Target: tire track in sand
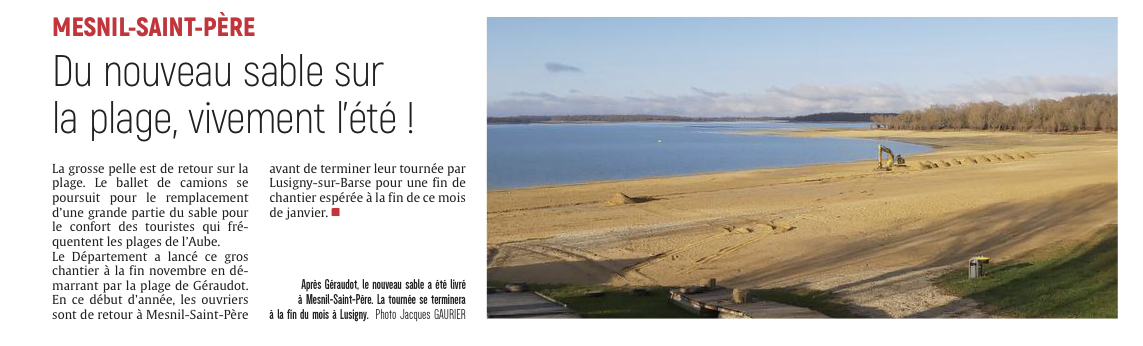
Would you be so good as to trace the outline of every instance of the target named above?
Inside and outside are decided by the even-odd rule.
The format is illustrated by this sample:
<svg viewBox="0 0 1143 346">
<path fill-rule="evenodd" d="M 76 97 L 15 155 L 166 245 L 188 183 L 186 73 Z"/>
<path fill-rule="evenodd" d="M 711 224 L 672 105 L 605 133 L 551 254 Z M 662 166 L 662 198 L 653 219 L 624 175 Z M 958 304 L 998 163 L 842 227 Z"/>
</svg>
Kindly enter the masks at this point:
<svg viewBox="0 0 1143 346">
<path fill-rule="evenodd" d="M 693 265 L 683 272 L 688 274 L 700 269 L 703 265 L 721 258 L 759 241 L 767 237 L 767 234 L 760 234 L 737 244 L 722 248 L 714 253 L 701 258 L 695 261 Z"/>
<path fill-rule="evenodd" d="M 620 268 L 613 268 L 603 263 L 611 259 L 586 250 L 565 246 L 537 244 L 533 245 L 511 245 L 506 247 L 516 250 L 556 260 L 561 264 L 571 267 L 594 280 L 604 283 L 614 278 L 619 278 L 629 283 L 641 284 L 645 283 L 658 284 L 658 281 L 637 271 L 628 272 Z M 629 277 L 630 272 L 636 275 Z"/>
<path fill-rule="evenodd" d="M 539 245 L 539 247 L 566 255 L 580 260 L 612 273 L 629 282 L 633 281 L 627 274 L 632 273 L 634 276 L 657 285 L 658 281 L 637 271 L 628 271 L 623 268 L 614 268 L 603 263 L 614 260 L 609 258 L 599 255 L 587 250 L 568 246 Z"/>
<path fill-rule="evenodd" d="M 558 264 L 564 265 L 570 268 L 574 271 L 578 272 L 584 276 L 600 282 L 605 282 L 611 279 L 611 275 L 606 273 L 602 273 L 590 267 L 578 262 L 570 260 L 564 256 L 559 256 L 546 251 L 536 250 L 527 247 L 515 245 L 505 246 L 505 248 L 517 251 L 535 255 L 553 260 Z M 604 274 L 604 276 L 599 275 Z"/>
<path fill-rule="evenodd" d="M 734 233 L 735 226 L 731 225 L 724 226 L 711 222 L 706 225 L 719 229 L 718 233 L 657 254 L 641 262 L 633 264 L 623 269 L 624 271 L 633 270 L 638 270 L 652 265 L 665 259 L 669 259 L 676 255 L 724 238 L 732 236 L 741 235 L 740 233 Z M 756 242 L 769 235 L 784 232 L 793 229 L 797 227 L 778 223 L 783 218 L 779 216 L 777 217 L 771 217 L 769 221 L 761 221 L 760 219 L 738 218 L 742 221 L 737 224 L 758 225 L 762 225 L 770 228 L 769 233 L 758 230 L 751 230 L 751 232 L 757 232 L 752 238 L 744 242 L 718 250 L 722 252 L 734 247 L 730 252 L 732 252 L 751 243 Z M 721 255 L 711 258 L 710 257 L 718 254 L 718 251 L 714 254 L 708 255 L 698 261 L 710 258 L 702 264 L 721 257 Z M 691 267 L 688 271 L 694 271 Z"/>
<path fill-rule="evenodd" d="M 715 240 L 729 236 L 732 233 L 726 232 L 719 232 L 719 233 L 684 245 L 667 251 L 656 254 L 643 261 L 633 264 L 622 269 L 625 271 L 636 271 L 656 263 L 666 258 L 669 258 L 679 253 L 687 251 L 695 248 Z"/>
</svg>

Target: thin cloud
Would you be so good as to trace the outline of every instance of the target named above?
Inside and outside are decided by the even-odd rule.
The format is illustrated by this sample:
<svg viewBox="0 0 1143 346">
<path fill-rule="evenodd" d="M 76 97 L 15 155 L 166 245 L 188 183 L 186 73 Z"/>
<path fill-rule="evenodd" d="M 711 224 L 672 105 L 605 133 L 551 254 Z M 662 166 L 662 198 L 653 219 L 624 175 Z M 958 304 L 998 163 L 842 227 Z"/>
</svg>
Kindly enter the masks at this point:
<svg viewBox="0 0 1143 346">
<path fill-rule="evenodd" d="M 1039 94 L 1073 93 L 1077 94 L 1098 93 L 1117 93 L 1117 80 L 1114 76 L 1101 78 L 1084 76 L 1020 76 L 1003 79 L 989 79 L 976 81 L 970 84 L 953 86 L 952 91 L 973 91 L 997 94 L 1032 96 Z"/>
<path fill-rule="evenodd" d="M 728 93 L 722 92 L 713 92 L 696 87 L 692 86 L 691 89 L 696 92 L 702 95 L 707 97 L 714 98 L 723 97 L 728 95 Z"/>
<path fill-rule="evenodd" d="M 545 64 L 545 69 L 549 72 L 553 73 L 568 72 L 573 72 L 577 73 L 579 72 L 583 72 L 583 70 L 575 66 L 553 62 L 549 62 Z"/>
<path fill-rule="evenodd" d="M 881 84 L 874 85 L 857 85 L 835 86 L 801 85 L 788 88 L 772 87 L 768 88 L 767 92 L 786 97 L 816 101 L 846 100 L 855 101 L 864 98 L 874 97 L 877 98 L 893 98 L 900 97 L 906 94 L 904 90 L 897 86 Z"/>
<path fill-rule="evenodd" d="M 1090 93 L 1118 93 L 1117 76 L 1113 74 L 1101 77 L 1061 76 L 1027 76 L 980 80 L 928 90 L 915 90 L 892 84 L 820 85 L 773 86 L 751 93 L 735 93 L 713 92 L 696 87 L 690 88 L 693 92 L 674 96 L 650 94 L 617 96 L 592 95 L 584 91 L 570 92 L 564 96 L 545 92 L 516 92 L 507 99 L 491 101 L 488 106 L 489 116 L 584 114 L 662 114 L 692 116 L 788 116 L 837 111 L 866 112 L 894 112 L 923 109 L 935 104 L 950 104 L 983 101 L 998 101 L 1006 103 L 1016 103 L 1035 98 L 1057 98 Z"/>
<path fill-rule="evenodd" d="M 510 95 L 514 96 L 527 98 L 552 99 L 558 99 L 559 97 L 553 94 L 545 92 L 536 93 L 520 91 L 521 92 L 515 92 Z"/>
</svg>

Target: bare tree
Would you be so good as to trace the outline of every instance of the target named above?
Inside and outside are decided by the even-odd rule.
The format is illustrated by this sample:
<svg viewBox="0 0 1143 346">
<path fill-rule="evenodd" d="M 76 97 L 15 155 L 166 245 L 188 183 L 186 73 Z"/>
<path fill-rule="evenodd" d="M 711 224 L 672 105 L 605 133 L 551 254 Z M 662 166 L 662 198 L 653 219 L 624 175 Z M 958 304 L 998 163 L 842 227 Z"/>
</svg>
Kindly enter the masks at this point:
<svg viewBox="0 0 1143 346">
<path fill-rule="evenodd" d="M 1062 132 L 1095 131 L 1117 132 L 1117 94 L 1091 94 L 1069 97 L 1059 100 L 1030 100 L 1019 104 L 1007 105 L 995 101 L 970 103 L 957 105 L 935 105 L 923 110 L 904 111 L 897 115 L 878 115 L 871 118 L 877 128 L 921 130 L 963 129 L 1006 131 Z"/>
</svg>

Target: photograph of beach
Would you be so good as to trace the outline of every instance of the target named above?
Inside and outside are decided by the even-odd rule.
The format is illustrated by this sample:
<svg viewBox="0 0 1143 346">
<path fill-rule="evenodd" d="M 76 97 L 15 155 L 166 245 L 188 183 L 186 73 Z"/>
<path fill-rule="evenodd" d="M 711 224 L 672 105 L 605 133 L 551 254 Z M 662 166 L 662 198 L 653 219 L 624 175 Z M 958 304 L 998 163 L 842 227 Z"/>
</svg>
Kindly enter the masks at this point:
<svg viewBox="0 0 1143 346">
<path fill-rule="evenodd" d="M 679 318 L 1118 318 L 1118 139 L 1117 18 L 488 18 L 488 127 L 487 262 L 489 317 Z"/>
</svg>

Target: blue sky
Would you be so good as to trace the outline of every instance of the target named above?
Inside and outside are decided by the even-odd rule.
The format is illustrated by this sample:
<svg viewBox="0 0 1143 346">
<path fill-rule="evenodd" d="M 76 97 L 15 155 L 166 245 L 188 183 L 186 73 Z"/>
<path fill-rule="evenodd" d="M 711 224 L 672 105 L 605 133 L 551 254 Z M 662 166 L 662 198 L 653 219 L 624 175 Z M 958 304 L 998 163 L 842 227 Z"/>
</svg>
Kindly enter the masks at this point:
<svg viewBox="0 0 1143 346">
<path fill-rule="evenodd" d="M 881 112 L 923 108 L 931 104 L 994 100 L 1010 103 L 1035 98 L 1056 98 L 1075 94 L 1117 92 L 1117 20 L 1113 18 L 489 18 L 488 23 L 488 114 L 494 116 L 529 114 L 622 114 L 641 113 L 698 116 L 785 116 L 827 111 Z"/>
</svg>

